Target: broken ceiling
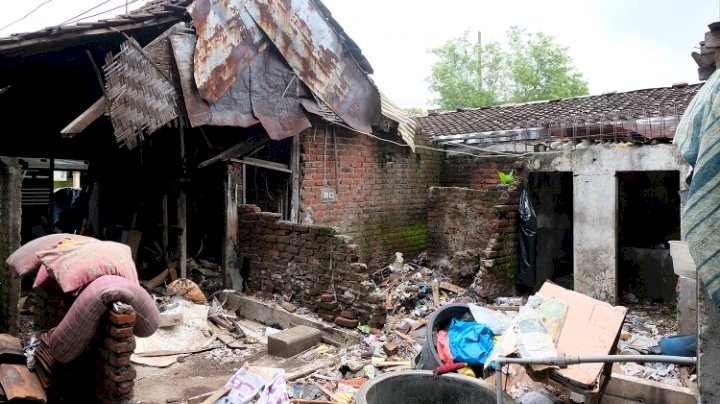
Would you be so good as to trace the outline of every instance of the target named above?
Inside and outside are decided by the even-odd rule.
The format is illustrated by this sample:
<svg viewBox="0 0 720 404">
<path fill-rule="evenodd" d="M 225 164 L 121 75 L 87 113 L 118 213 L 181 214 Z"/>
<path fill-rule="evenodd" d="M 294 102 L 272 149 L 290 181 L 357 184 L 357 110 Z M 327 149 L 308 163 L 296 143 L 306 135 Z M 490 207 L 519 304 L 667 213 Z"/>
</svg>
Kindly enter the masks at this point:
<svg viewBox="0 0 720 404">
<path fill-rule="evenodd" d="M 197 0 L 188 7 L 195 31 L 173 27 L 144 49 L 129 40 L 105 67 L 105 102 L 97 102 L 81 116 L 100 116 L 102 110 L 111 116 L 117 140 L 130 148 L 163 125 L 186 117 L 192 127 L 207 125 L 247 127 L 260 123 L 271 139 L 280 140 L 297 134 L 311 126 L 307 112 L 363 133 L 373 133 L 373 123 L 380 118 L 391 121 L 391 129 L 413 148 L 415 129 L 413 121 L 381 94 L 369 77 L 372 69 L 355 43 L 351 41 L 319 0 Z M 78 134 L 92 121 L 87 119 L 77 124 L 78 120 L 61 131 L 66 135 Z M 165 54 L 148 50 L 162 40 Z M 164 66 L 168 60 L 174 60 L 170 71 L 152 66 Z"/>
</svg>

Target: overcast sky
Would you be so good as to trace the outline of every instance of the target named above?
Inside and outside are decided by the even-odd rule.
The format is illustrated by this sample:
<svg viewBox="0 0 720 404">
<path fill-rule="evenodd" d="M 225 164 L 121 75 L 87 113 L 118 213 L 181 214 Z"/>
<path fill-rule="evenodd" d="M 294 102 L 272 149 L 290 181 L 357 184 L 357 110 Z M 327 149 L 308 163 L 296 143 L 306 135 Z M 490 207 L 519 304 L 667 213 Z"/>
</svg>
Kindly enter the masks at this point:
<svg viewBox="0 0 720 404">
<path fill-rule="evenodd" d="M 432 96 L 427 89 L 427 81 L 433 61 L 427 50 L 470 30 L 474 39 L 481 30 L 483 41 L 502 40 L 508 27 L 517 25 L 534 32 L 540 31 L 555 38 L 557 43 L 568 48 L 577 68 L 589 82 L 591 94 L 666 86 L 679 82 L 697 83 L 697 68 L 690 55 L 704 37 L 708 23 L 720 20 L 720 0 L 467 0 L 354 0 L 323 0 L 336 19 L 361 48 L 375 70 L 373 78 L 380 89 L 403 107 L 429 107 Z M 107 2 L 85 16 L 119 6 L 104 17 L 124 12 L 124 0 L 51 0 L 24 20 L 0 32 L 0 36 L 57 25 L 101 3 Z M 0 28 L 18 19 L 46 0 L 15 2 L 3 0 L 0 6 Z M 130 10 L 142 4 L 145 0 L 134 0 Z"/>
</svg>

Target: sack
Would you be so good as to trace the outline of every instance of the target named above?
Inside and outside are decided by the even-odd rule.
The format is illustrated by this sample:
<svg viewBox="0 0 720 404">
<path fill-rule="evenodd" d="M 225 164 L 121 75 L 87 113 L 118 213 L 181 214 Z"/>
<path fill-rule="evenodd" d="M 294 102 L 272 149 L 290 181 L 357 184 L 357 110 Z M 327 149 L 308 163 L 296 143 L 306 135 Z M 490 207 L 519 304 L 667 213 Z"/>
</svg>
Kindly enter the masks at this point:
<svg viewBox="0 0 720 404">
<path fill-rule="evenodd" d="M 14 277 L 22 277 L 40 268 L 41 262 L 36 253 L 40 251 L 54 249 L 61 243 L 67 240 L 73 240 L 76 242 L 82 242 L 87 243 L 100 241 L 95 238 L 72 234 L 61 233 L 43 236 L 35 239 L 23 245 L 12 253 L 7 259 L 6 263 L 12 270 Z"/>
</svg>

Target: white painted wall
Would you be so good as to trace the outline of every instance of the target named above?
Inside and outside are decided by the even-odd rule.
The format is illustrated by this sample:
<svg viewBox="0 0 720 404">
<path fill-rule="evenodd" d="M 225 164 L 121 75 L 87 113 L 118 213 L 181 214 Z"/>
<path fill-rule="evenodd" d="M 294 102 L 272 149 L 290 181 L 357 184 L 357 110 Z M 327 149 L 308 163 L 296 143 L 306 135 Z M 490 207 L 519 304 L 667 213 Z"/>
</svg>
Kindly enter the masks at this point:
<svg viewBox="0 0 720 404">
<path fill-rule="evenodd" d="M 617 238 L 617 181 L 616 172 L 621 171 L 680 171 L 680 190 L 687 190 L 687 185 L 683 182 L 690 168 L 672 144 L 623 147 L 612 145 L 595 146 L 585 149 L 575 149 L 552 152 L 535 153 L 531 158 L 527 168 L 531 171 L 573 171 L 573 220 L 574 276 L 575 290 L 595 298 L 614 304 L 618 301 L 617 264 L 618 251 Z"/>
</svg>

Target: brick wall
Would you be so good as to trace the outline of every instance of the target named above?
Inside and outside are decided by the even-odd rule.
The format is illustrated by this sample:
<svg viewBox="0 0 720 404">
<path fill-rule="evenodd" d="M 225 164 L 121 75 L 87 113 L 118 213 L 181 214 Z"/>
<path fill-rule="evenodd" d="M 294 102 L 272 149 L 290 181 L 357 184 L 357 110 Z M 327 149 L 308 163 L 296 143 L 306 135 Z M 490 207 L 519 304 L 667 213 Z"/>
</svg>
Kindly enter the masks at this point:
<svg viewBox="0 0 720 404">
<path fill-rule="evenodd" d="M 385 266 L 397 250 L 409 258 L 425 250 L 427 243 L 427 191 L 430 186 L 440 184 L 442 157 L 439 153 L 421 149 L 415 153 L 408 147 L 402 147 L 339 128 L 335 129 L 335 142 L 333 142 L 333 127 L 318 126 L 317 130 L 311 129 L 301 133 L 301 221 L 337 228 L 342 233 L 352 236 L 357 244 L 360 257 L 371 269 Z M 326 185 L 336 189 L 337 202 L 321 202 L 320 191 Z M 427 137 L 417 135 L 416 144 L 428 145 Z M 391 137 L 393 141 L 399 142 L 399 137 Z M 335 156 L 335 143 L 337 151 L 337 160 Z"/>
<path fill-rule="evenodd" d="M 517 229 L 519 194 L 517 188 L 503 184 L 478 190 L 453 187 L 434 187 L 430 189 L 428 223 L 428 257 L 432 267 L 451 278 L 453 282 L 465 287 L 470 286 L 482 297 L 487 298 L 514 293 L 514 277 L 518 250 L 518 233 Z"/>
<path fill-rule="evenodd" d="M 239 239 L 239 259 L 244 271 L 243 276 L 251 289 L 282 294 L 303 305 L 315 308 L 318 304 L 320 295 L 324 293 L 334 294 L 333 310 L 353 309 L 361 323 L 380 324 L 384 322 L 384 296 L 372 294 L 372 284 L 369 280 L 371 271 L 361 260 L 358 246 L 351 237 L 337 234 L 334 229 L 327 226 L 298 224 L 279 220 L 279 214 L 263 212 L 256 205 L 240 205 L 238 209 Z"/>
<path fill-rule="evenodd" d="M 20 289 L 19 280 L 11 278 L 10 271 L 5 262 L 8 256 L 20 246 L 21 228 L 21 195 L 22 173 L 19 168 L 3 166 L 0 162 L 0 332 L 13 333 L 17 332 L 18 309 L 17 305 Z"/>
<path fill-rule="evenodd" d="M 461 187 L 475 189 L 491 189 L 500 183 L 498 171 L 506 173 L 512 171 L 517 182 L 522 180 L 523 169 L 523 165 L 522 161 L 515 157 L 503 157 L 481 158 L 459 155 L 448 156 L 443 166 L 442 185 L 450 187 Z"/>
</svg>

